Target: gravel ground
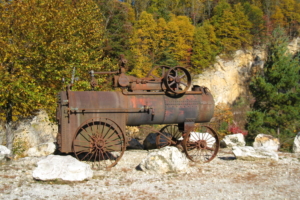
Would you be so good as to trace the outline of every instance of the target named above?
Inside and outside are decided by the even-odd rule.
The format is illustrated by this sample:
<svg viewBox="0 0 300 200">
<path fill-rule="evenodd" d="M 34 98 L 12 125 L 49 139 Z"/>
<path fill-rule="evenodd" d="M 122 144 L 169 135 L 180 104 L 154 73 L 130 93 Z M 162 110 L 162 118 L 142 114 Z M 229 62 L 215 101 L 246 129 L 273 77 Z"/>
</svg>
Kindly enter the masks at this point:
<svg viewBox="0 0 300 200">
<path fill-rule="evenodd" d="M 25 158 L 14 161 L 7 162 L 0 165 L 0 199 L 92 199 L 189 199 L 260 199 L 300 199 L 300 155 L 287 153 L 279 153 L 279 161 L 243 161 L 234 159 L 231 151 L 227 149 L 222 149 L 217 158 L 209 163 L 195 165 L 191 162 L 188 172 L 181 173 L 151 174 L 136 170 L 136 167 L 147 154 L 147 151 L 126 151 L 122 159 L 115 167 L 108 171 L 94 171 L 94 176 L 91 180 L 80 182 L 48 181 L 37 181 L 32 178 L 32 173 L 36 166 L 37 161 L 43 158 Z"/>
</svg>

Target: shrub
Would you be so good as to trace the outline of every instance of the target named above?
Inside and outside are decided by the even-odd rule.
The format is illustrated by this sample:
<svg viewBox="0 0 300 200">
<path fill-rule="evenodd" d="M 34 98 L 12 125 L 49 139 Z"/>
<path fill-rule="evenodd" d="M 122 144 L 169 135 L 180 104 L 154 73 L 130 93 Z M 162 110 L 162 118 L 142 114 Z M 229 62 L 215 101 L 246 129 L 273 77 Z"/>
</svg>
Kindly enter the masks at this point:
<svg viewBox="0 0 300 200">
<path fill-rule="evenodd" d="M 231 125 L 230 127 L 229 125 L 228 131 L 232 134 L 242 133 L 244 136 L 245 138 L 247 136 L 248 132 L 249 131 L 243 130 L 236 125 Z"/>
</svg>

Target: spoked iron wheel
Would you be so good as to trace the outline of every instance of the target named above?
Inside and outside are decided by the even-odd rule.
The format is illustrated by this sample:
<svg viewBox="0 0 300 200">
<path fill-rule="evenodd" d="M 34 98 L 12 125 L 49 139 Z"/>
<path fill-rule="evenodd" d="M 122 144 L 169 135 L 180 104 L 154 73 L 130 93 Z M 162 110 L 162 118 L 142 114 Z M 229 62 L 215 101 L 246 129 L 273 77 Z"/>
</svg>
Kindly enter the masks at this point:
<svg viewBox="0 0 300 200">
<path fill-rule="evenodd" d="M 215 158 L 219 150 L 220 145 L 219 143 L 219 139 L 217 133 L 211 128 L 207 126 L 200 126 L 200 128 L 199 132 L 191 132 L 184 137 L 183 144 L 184 151 L 186 155 L 191 161 L 203 163 L 209 162 Z"/>
<path fill-rule="evenodd" d="M 176 94 L 180 94 L 184 93 L 188 90 L 191 85 L 191 76 L 189 72 L 184 67 L 180 67 L 179 66 L 169 69 L 165 76 L 164 80 L 166 88 L 171 92 Z"/>
<path fill-rule="evenodd" d="M 121 129 L 116 123 L 111 120 L 107 118 L 100 118 L 96 119 L 92 119 L 85 122 L 77 129 L 76 134 L 73 140 L 73 144 L 72 145 L 74 153 L 78 160 L 84 161 L 93 162 L 93 167 L 99 169 L 103 169 L 112 167 L 117 164 L 124 152 L 126 147 L 125 136 Z"/>
<path fill-rule="evenodd" d="M 157 148 L 162 148 L 166 146 L 173 146 L 177 145 L 179 140 L 182 135 L 182 134 L 179 130 L 177 125 L 168 125 L 164 127 L 157 133 L 156 142 Z"/>
</svg>

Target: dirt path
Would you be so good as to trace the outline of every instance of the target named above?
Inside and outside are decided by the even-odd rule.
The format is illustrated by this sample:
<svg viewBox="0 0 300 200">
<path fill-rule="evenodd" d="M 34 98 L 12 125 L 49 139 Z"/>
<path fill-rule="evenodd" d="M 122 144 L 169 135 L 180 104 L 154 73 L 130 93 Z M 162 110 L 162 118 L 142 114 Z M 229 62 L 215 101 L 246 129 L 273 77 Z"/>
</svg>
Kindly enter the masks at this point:
<svg viewBox="0 0 300 200">
<path fill-rule="evenodd" d="M 134 169 L 147 154 L 147 151 L 126 151 L 123 157 L 117 166 L 108 171 L 94 171 L 94 176 L 90 181 L 76 182 L 48 181 L 49 182 L 35 181 L 32 177 L 32 172 L 36 167 L 35 163 L 42 158 L 27 158 L 0 165 L 0 199 L 10 200 L 17 199 L 105 199 L 109 200 L 114 199 L 189 199 L 187 200 L 196 199 L 265 199 L 299 199 L 300 193 L 300 155 L 284 153 L 279 153 L 279 161 L 241 161 L 235 159 L 229 150 L 222 150 L 212 162 L 199 165 L 190 164 L 189 171 L 181 174 L 172 173 L 164 174 L 150 174 Z"/>
</svg>

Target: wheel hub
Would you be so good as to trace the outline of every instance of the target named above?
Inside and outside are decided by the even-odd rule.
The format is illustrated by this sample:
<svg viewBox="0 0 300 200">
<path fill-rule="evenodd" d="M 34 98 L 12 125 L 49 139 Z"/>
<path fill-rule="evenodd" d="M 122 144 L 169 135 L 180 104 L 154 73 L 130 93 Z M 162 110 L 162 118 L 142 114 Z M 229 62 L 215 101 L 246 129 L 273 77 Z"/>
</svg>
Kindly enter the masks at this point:
<svg viewBox="0 0 300 200">
<path fill-rule="evenodd" d="M 90 145 L 91 149 L 97 150 L 101 150 L 104 149 L 105 145 L 105 140 L 102 138 L 96 135 L 94 136 L 92 136 L 91 139 L 92 139 Z"/>
<path fill-rule="evenodd" d="M 207 147 L 207 143 L 206 140 L 198 140 L 196 143 L 197 148 L 200 149 L 205 149 Z"/>
</svg>

